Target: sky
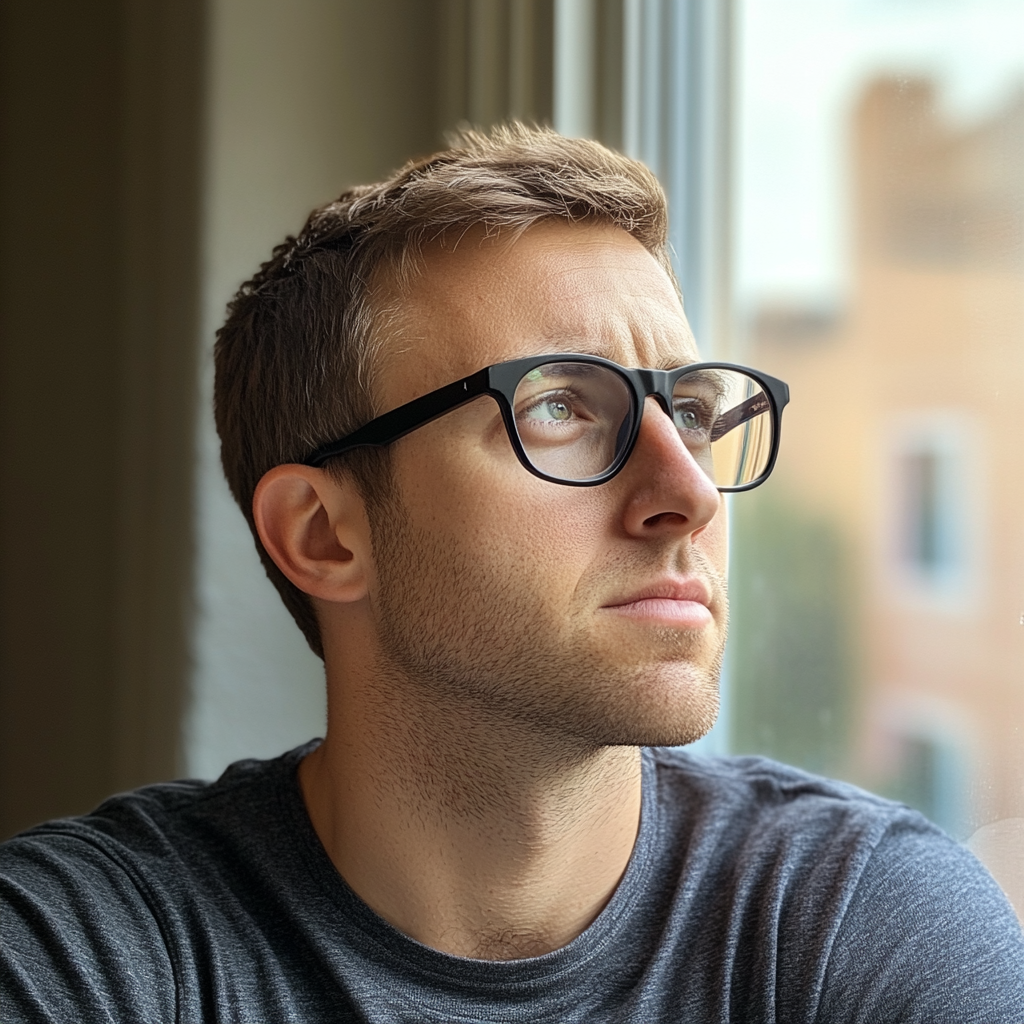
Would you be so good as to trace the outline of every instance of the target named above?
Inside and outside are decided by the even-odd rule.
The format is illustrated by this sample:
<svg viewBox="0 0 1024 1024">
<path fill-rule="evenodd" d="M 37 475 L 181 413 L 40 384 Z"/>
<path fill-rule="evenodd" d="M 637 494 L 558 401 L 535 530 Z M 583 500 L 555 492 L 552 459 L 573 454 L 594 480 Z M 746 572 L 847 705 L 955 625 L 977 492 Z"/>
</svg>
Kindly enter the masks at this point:
<svg viewBox="0 0 1024 1024">
<path fill-rule="evenodd" d="M 846 151 L 851 112 L 867 82 L 880 74 L 924 75 L 937 81 L 943 114 L 962 125 L 995 113 L 1024 82 L 1024 0 L 738 0 L 735 217 L 736 297 L 741 309 L 752 310 L 763 302 L 780 301 L 824 305 L 842 304 L 846 281 L 848 164 Z"/>
</svg>

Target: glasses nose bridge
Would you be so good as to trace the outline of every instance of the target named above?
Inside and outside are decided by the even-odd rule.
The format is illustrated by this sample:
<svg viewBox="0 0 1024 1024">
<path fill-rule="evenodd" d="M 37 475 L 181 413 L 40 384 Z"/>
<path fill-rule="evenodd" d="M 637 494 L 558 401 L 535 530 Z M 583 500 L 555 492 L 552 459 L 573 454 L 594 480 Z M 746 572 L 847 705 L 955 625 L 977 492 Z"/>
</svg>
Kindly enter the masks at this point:
<svg viewBox="0 0 1024 1024">
<path fill-rule="evenodd" d="M 673 415 L 672 410 L 672 389 L 674 385 L 671 371 L 641 368 L 635 371 L 638 376 L 643 398 L 654 397 L 665 414 L 671 419 Z M 642 399 L 641 404 L 641 413 L 644 403 Z"/>
</svg>

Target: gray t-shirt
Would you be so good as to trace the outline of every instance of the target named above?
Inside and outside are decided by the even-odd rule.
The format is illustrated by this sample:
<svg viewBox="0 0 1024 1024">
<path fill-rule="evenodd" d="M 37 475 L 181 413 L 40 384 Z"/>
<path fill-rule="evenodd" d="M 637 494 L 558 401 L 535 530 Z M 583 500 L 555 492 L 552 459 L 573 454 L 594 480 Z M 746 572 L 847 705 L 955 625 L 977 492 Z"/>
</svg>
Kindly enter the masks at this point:
<svg viewBox="0 0 1024 1024">
<path fill-rule="evenodd" d="M 761 758 L 704 759 L 670 750 L 645 751 L 641 828 L 633 855 L 615 895 L 591 926 L 571 944 L 538 958 L 496 963 L 452 957 L 417 943 L 385 923 L 346 886 L 319 843 L 303 805 L 295 768 L 308 746 L 272 761 L 235 763 L 216 783 L 184 782 L 153 786 L 113 798 L 88 816 L 41 825 L 0 846 L 0 1015 L 3 1021 L 247 1022 L 328 1021 L 683 1022 L 900 1022 L 1014 1024 L 1024 1023 L 1024 940 L 1012 911 L 995 883 L 970 853 L 907 808 Z"/>
</svg>

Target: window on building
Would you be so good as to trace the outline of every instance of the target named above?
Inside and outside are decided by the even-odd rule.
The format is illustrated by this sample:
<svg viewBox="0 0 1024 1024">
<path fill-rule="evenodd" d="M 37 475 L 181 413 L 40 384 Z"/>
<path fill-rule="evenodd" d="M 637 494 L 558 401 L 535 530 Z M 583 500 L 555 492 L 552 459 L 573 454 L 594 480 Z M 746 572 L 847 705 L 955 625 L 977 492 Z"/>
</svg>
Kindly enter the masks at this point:
<svg viewBox="0 0 1024 1024">
<path fill-rule="evenodd" d="M 934 614 L 970 615 L 979 613 L 991 577 L 992 565 L 983 572 L 981 563 L 991 512 L 989 493 L 993 482 L 985 460 L 984 427 L 979 417 L 967 411 L 933 410 L 898 411 L 887 423 L 877 448 L 879 464 L 889 472 L 875 485 L 880 489 L 883 523 L 878 535 L 884 542 L 879 576 L 889 580 L 889 597 L 899 605 L 927 607 Z"/>
<path fill-rule="evenodd" d="M 948 539 L 940 483 L 942 459 L 933 449 L 906 454 L 903 460 L 902 472 L 905 482 L 905 517 L 903 525 L 903 554 L 905 561 L 923 576 L 937 576 L 955 561 Z"/>
<path fill-rule="evenodd" d="M 942 592 L 966 584 L 965 544 L 964 529 L 972 523 L 973 503 L 962 481 L 959 452 L 933 439 L 920 441 L 900 454 L 896 468 L 894 529 L 897 537 L 895 554 L 901 571 L 910 584 L 925 591 Z"/>
</svg>

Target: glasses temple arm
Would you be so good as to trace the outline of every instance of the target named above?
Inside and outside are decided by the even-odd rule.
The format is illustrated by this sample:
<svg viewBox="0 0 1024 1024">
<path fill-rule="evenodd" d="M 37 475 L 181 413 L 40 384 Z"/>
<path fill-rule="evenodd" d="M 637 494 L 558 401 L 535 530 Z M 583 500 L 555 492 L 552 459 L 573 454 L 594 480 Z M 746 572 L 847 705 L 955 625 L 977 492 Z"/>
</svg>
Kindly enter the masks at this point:
<svg viewBox="0 0 1024 1024">
<path fill-rule="evenodd" d="M 771 403 L 767 395 L 762 392 L 747 399 L 718 417 L 712 425 L 710 436 L 710 441 L 715 442 L 727 433 L 743 423 L 767 411 L 771 411 Z"/>
<path fill-rule="evenodd" d="M 423 425 L 491 390 L 486 369 L 422 396 L 374 419 L 342 439 L 321 446 L 306 461 L 307 465 L 319 467 L 332 458 L 359 447 L 382 447 L 390 444 Z"/>
</svg>

